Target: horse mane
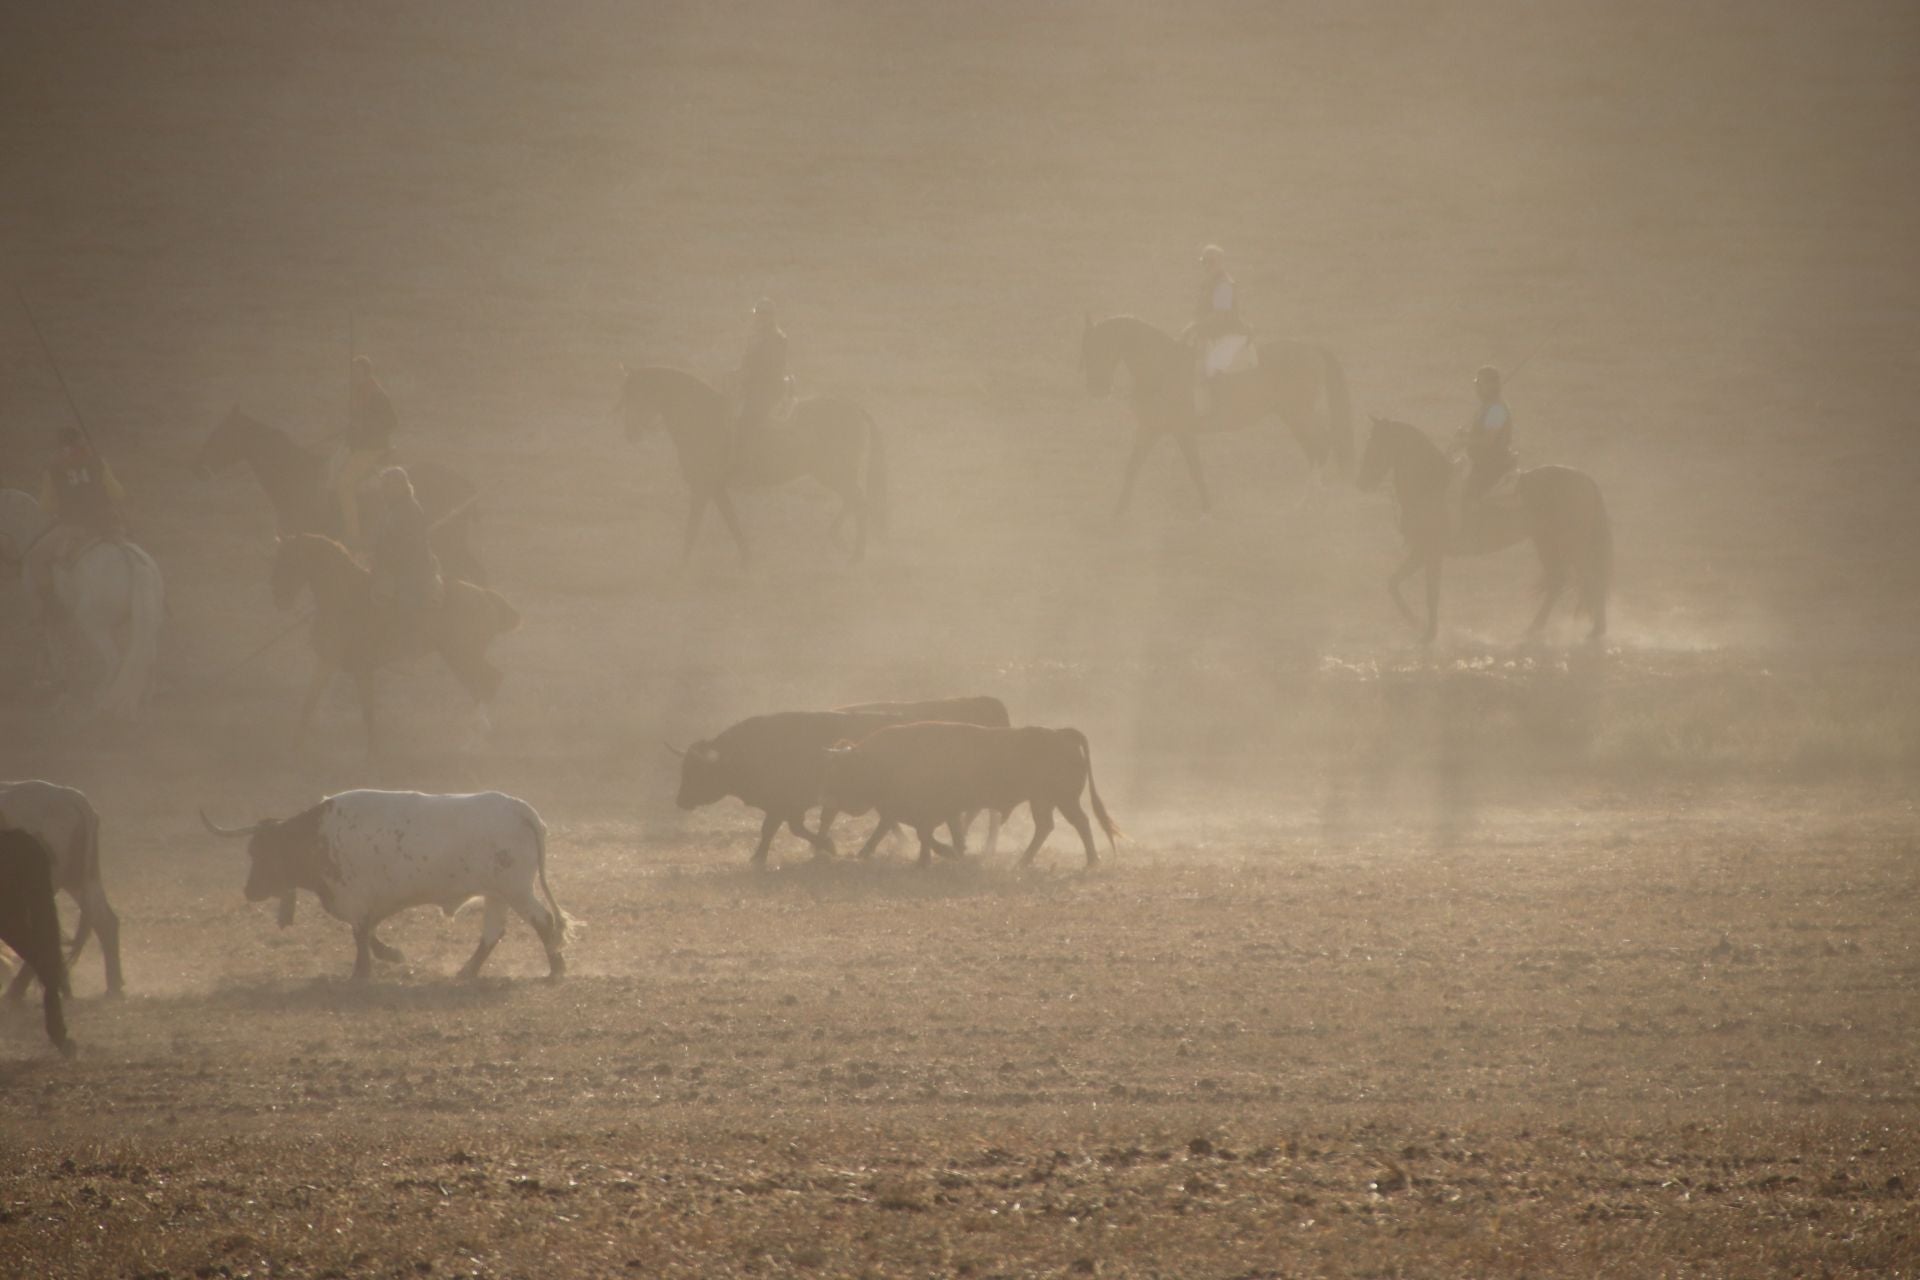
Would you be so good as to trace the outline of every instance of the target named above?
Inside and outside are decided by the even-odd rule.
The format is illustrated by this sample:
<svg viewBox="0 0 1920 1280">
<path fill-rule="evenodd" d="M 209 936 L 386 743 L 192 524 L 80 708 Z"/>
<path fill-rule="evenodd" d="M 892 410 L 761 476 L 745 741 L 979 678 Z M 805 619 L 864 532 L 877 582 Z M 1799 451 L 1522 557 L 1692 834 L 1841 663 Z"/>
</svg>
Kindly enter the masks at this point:
<svg viewBox="0 0 1920 1280">
<path fill-rule="evenodd" d="M 679 368 L 655 365 L 628 369 L 626 388 L 630 395 L 637 387 L 647 393 L 649 399 L 665 402 L 664 406 L 717 415 L 716 420 L 724 420 L 727 406 L 726 399 L 722 393 L 697 375 Z"/>
<path fill-rule="evenodd" d="M 302 569 L 309 570 L 330 561 L 347 567 L 362 576 L 370 573 L 349 548 L 335 538 L 320 533 L 304 532 L 285 536 L 280 541 L 279 560 L 299 556 Z"/>
</svg>

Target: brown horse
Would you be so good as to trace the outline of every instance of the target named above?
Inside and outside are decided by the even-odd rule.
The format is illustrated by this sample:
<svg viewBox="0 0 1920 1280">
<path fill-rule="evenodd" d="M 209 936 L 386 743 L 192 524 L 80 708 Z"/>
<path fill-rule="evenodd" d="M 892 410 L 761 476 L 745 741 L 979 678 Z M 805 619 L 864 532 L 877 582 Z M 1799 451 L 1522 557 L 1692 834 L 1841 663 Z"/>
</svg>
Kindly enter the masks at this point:
<svg viewBox="0 0 1920 1280">
<path fill-rule="evenodd" d="M 675 447 L 679 468 L 691 492 L 691 504 L 683 535 L 683 560 L 689 557 L 709 504 L 717 508 L 746 564 L 751 552 L 733 505 L 730 488 L 772 488 L 802 477 L 811 477 L 840 497 L 841 507 L 829 530 L 836 543 L 848 518 L 856 525 L 852 561 L 863 558 L 869 531 L 885 532 L 887 462 L 881 434 L 869 414 L 860 406 L 841 397 L 813 397 L 798 401 L 784 422 L 766 425 L 752 458 L 737 458 L 734 411 L 722 393 L 691 373 L 658 366 L 626 370 L 621 403 L 628 439 L 638 441 L 655 422 L 664 426 Z"/>
<path fill-rule="evenodd" d="M 1356 481 L 1368 490 L 1392 477 L 1407 556 L 1389 578 L 1388 589 L 1395 606 L 1410 625 L 1422 625 L 1400 595 L 1400 585 L 1416 571 L 1425 571 L 1427 614 L 1422 638 L 1431 643 L 1437 632 L 1441 567 L 1444 556 L 1481 556 L 1530 539 L 1542 564 L 1541 602 L 1529 628 L 1530 635 L 1543 629 L 1557 601 L 1571 586 L 1577 589 L 1579 610 L 1591 618 L 1590 640 L 1604 637 L 1613 558 L 1612 529 L 1601 491 L 1589 475 L 1563 466 L 1540 466 L 1517 473 L 1511 498 L 1482 499 L 1468 520 L 1457 519 L 1452 498 L 1453 464 L 1442 449 L 1409 424 L 1374 418 Z"/>
<path fill-rule="evenodd" d="M 1211 509 L 1211 496 L 1201 470 L 1195 435 L 1204 432 L 1241 429 L 1275 416 L 1289 428 L 1318 475 L 1331 464 L 1345 469 L 1352 461 L 1351 411 L 1346 379 L 1340 363 L 1328 350 L 1302 342 L 1280 341 L 1259 343 L 1256 368 L 1214 379 L 1215 410 L 1203 416 L 1195 408 L 1195 353 L 1188 344 L 1133 316 L 1115 316 L 1096 322 L 1088 315 L 1083 328 L 1080 363 L 1089 393 L 1099 397 L 1108 394 L 1116 367 L 1123 365 L 1130 371 L 1135 429 L 1115 515 L 1126 512 L 1141 465 L 1161 438 L 1171 436 L 1181 452 L 1203 509 Z M 1314 410 L 1323 403 L 1325 408 L 1324 425 Z"/>
<path fill-rule="evenodd" d="M 193 461 L 194 473 L 203 480 L 239 464 L 247 465 L 274 506 L 279 534 L 318 533 L 332 536 L 338 532 L 339 514 L 331 488 L 326 483 L 328 460 L 323 454 L 304 448 L 283 431 L 248 416 L 236 407 L 211 432 Z M 449 467 L 429 461 L 416 461 L 405 466 L 420 503 L 435 525 L 430 536 L 435 551 L 450 576 L 484 586 L 487 573 L 470 546 L 469 536 L 477 490 L 469 480 Z M 367 528 L 378 527 L 378 494 L 368 492 L 360 498 Z"/>
<path fill-rule="evenodd" d="M 374 678 L 378 669 L 396 660 L 429 651 L 438 653 L 455 677 L 482 710 L 497 690 L 503 675 L 488 661 L 485 650 L 494 637 L 517 627 L 520 615 L 495 591 L 462 581 L 448 581 L 444 604 L 418 614 L 417 625 L 401 625 L 373 599 L 371 575 L 340 543 L 317 534 L 299 534 L 277 540 L 271 584 L 276 605 L 283 610 L 293 608 L 303 590 L 310 591 L 316 608 L 311 637 L 317 660 L 314 675 L 300 710 L 299 725 L 304 732 L 320 697 L 336 673 L 344 671 L 355 681 L 370 749 L 377 743 Z"/>
</svg>

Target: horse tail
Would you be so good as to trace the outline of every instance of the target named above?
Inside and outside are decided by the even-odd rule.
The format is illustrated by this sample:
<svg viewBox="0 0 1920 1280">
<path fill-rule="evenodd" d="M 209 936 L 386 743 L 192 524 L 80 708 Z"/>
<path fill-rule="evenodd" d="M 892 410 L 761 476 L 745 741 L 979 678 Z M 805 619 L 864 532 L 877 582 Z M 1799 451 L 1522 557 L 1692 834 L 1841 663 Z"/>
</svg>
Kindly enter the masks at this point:
<svg viewBox="0 0 1920 1280">
<path fill-rule="evenodd" d="M 1354 462 L 1354 446 L 1352 416 L 1349 387 L 1342 365 L 1331 350 L 1322 349 L 1329 428 L 1329 453 L 1343 475 L 1351 474 Z"/>
<path fill-rule="evenodd" d="M 1603 634 L 1605 627 L 1606 607 L 1611 588 L 1614 565 L 1614 548 L 1610 517 L 1602 494 L 1596 484 L 1593 488 L 1593 511 L 1579 574 L 1579 603 L 1581 612 L 1593 620 L 1595 635 Z"/>
<path fill-rule="evenodd" d="M 158 657 L 158 636 L 165 608 L 163 581 L 158 567 L 144 551 L 124 542 L 121 547 L 129 572 L 129 617 L 126 646 L 117 672 L 100 696 L 102 709 L 129 719 L 137 717 L 148 695 Z"/>
<path fill-rule="evenodd" d="M 870 413 L 863 408 L 859 411 L 866 424 L 867 452 L 867 466 L 864 493 L 868 517 L 872 530 L 877 534 L 886 534 L 889 518 L 887 458 L 884 437 Z"/>
</svg>

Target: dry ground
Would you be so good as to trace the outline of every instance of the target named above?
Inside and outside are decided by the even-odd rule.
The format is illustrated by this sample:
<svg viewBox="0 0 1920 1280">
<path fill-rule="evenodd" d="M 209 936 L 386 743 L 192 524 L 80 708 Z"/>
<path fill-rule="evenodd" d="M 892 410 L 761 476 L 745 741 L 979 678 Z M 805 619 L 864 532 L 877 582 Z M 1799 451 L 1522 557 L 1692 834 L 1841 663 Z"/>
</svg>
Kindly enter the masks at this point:
<svg viewBox="0 0 1920 1280">
<path fill-rule="evenodd" d="M 0 19 L 0 264 L 31 301 L 171 588 L 162 689 L 137 728 L 74 724 L 31 682 L 18 588 L 0 583 L 0 771 L 82 785 L 105 815 L 107 884 L 124 917 L 130 993 L 107 1002 L 96 956 L 75 973 L 77 1061 L 57 1061 L 24 1013 L 0 1020 L 0 1275 L 1917 1275 L 1919 867 L 1915 385 L 1920 19 L 1904 4 L 1277 6 L 243 5 L 12 7 Z M 1383 498 L 1311 485 L 1292 446 L 1268 431 L 1204 443 L 1219 509 L 1201 518 L 1170 453 L 1149 464 L 1131 519 L 1107 521 L 1124 447 L 1124 407 L 1086 398 L 1073 363 L 1085 311 L 1181 321 L 1196 246 L 1227 244 L 1262 332 L 1325 342 L 1346 365 L 1359 409 L 1451 428 L 1477 364 L 1527 365 L 1511 392 L 1527 456 L 1593 472 L 1614 513 L 1621 575 L 1609 647 L 1515 646 L 1532 569 L 1521 551 L 1451 569 L 1443 643 L 1417 652 L 1381 596 L 1395 535 Z M 509 679 L 484 735 L 429 663 L 389 679 L 396 739 L 369 760 L 342 689 L 307 742 L 286 732 L 306 664 L 297 642 L 233 665 L 284 623 L 266 594 L 267 506 L 242 475 L 197 483 L 184 462 L 230 404 L 314 439 L 340 418 L 349 314 L 406 421 L 405 449 L 461 465 L 485 490 L 481 550 L 527 624 L 496 647 Z M 732 805 L 681 815 L 663 749 L 768 708 L 993 691 L 1024 721 L 1079 724 L 1126 841 L 1090 875 L 1060 833 L 1031 876 L 1000 856 L 916 872 L 897 848 L 869 866 L 811 863 L 787 840 L 767 877 L 744 870 L 751 820 Z M 290 932 L 241 902 L 242 858 L 193 820 L 282 813 L 350 785 L 513 790 L 549 818 L 556 892 L 588 925 L 558 986 L 517 923 L 479 984 L 450 981 L 479 924 L 417 913 L 394 922 L 409 962 L 354 990 L 345 928 L 308 901 Z M 725 369 L 756 294 L 781 299 L 804 383 L 859 395 L 890 434 L 895 530 L 857 569 L 826 545 L 827 501 L 800 488 L 742 503 L 762 560 L 741 571 L 714 528 L 687 568 L 673 555 L 684 499 L 662 440 L 623 442 L 611 415 L 621 360 Z M 30 484 L 65 403 L 23 318 L 0 321 L 0 484 Z"/>
</svg>

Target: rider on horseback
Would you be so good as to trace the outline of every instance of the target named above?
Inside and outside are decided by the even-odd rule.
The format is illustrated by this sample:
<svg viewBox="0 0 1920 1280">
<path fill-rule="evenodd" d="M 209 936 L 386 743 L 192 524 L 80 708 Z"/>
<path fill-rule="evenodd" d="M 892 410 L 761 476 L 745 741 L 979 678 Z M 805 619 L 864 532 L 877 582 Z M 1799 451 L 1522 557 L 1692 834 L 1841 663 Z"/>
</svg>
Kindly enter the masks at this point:
<svg viewBox="0 0 1920 1280">
<path fill-rule="evenodd" d="M 1218 245 L 1208 245 L 1201 252 L 1199 262 L 1203 275 L 1194 318 L 1184 336 L 1196 349 L 1195 411 L 1203 417 L 1210 414 L 1216 404 L 1211 380 L 1233 368 L 1250 344 L 1250 332 L 1237 308 L 1237 285 L 1226 269 L 1224 251 Z"/>
<path fill-rule="evenodd" d="M 58 613 L 56 571 L 69 568 L 81 552 L 98 541 L 125 536 L 126 528 L 121 506 L 126 496 L 123 486 L 81 431 L 70 427 L 59 431 L 60 450 L 43 478 L 39 503 L 51 522 L 26 553 L 24 568 L 26 580 L 46 619 Z"/>
<path fill-rule="evenodd" d="M 387 636 L 423 629 L 426 614 L 443 603 L 444 583 L 439 562 L 430 542 L 432 525 L 418 500 L 408 475 L 401 467 L 389 467 L 379 475 L 378 485 L 385 513 L 371 547 L 370 562 L 372 599 L 381 632 Z"/>
<path fill-rule="evenodd" d="M 758 452 L 771 417 L 787 393 L 787 374 L 788 338 L 777 323 L 772 300 L 762 297 L 753 308 L 753 328 L 740 368 L 740 410 L 736 420 L 734 457 L 736 468 L 751 461 Z"/>
<path fill-rule="evenodd" d="M 361 533 L 356 490 L 391 453 L 391 436 L 399 425 L 390 398 L 374 377 L 372 363 L 367 356 L 354 356 L 351 367 L 351 388 L 348 421 L 341 437 L 345 449 L 334 474 L 334 493 L 338 509 L 341 540 L 349 545 L 359 544 Z"/>
<path fill-rule="evenodd" d="M 1473 382 L 1479 403 L 1474 417 L 1461 433 L 1461 445 L 1472 467 L 1466 485 L 1466 495 L 1469 502 L 1480 500 L 1517 465 L 1517 456 L 1512 446 L 1513 424 L 1512 414 L 1501 393 L 1501 379 L 1497 370 L 1489 366 L 1477 371 Z"/>
<path fill-rule="evenodd" d="M 119 504 L 126 498 L 123 487 L 81 432 L 73 427 L 60 431 L 60 451 L 44 477 L 40 505 L 55 522 L 82 527 L 98 537 L 118 536 L 126 531 Z"/>
</svg>

